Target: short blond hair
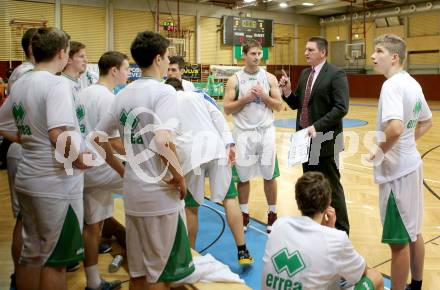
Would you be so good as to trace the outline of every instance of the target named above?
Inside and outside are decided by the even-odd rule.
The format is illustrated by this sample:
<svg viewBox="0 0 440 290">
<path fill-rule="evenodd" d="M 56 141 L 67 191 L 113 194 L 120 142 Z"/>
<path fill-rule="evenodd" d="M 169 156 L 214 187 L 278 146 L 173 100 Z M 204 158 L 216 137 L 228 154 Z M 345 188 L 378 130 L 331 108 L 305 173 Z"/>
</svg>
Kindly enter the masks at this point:
<svg viewBox="0 0 440 290">
<path fill-rule="evenodd" d="M 254 39 L 249 39 L 251 40 L 246 41 L 242 49 L 243 54 L 247 54 L 251 48 L 259 48 L 261 50 L 262 48 L 261 43 Z"/>
<path fill-rule="evenodd" d="M 399 58 L 399 64 L 403 64 L 407 54 L 406 43 L 402 38 L 394 34 L 385 34 L 377 37 L 374 42 L 374 45 L 383 45 L 390 53 L 394 54 L 394 53 L 398 54 Z"/>
</svg>

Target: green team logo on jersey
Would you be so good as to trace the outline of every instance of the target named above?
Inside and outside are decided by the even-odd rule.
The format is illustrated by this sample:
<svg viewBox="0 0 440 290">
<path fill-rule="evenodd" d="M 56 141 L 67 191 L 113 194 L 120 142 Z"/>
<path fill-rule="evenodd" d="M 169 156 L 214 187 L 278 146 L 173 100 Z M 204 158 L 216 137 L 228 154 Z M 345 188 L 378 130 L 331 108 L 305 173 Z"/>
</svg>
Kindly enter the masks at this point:
<svg viewBox="0 0 440 290">
<path fill-rule="evenodd" d="M 408 121 L 406 128 L 409 129 L 416 127 L 418 120 L 418 118 L 422 108 L 422 103 L 420 99 L 419 98 L 415 105 L 412 111 L 413 113 L 412 119 Z"/>
<path fill-rule="evenodd" d="M 291 277 L 302 270 L 306 268 L 306 267 L 300 254 L 297 250 L 291 255 L 285 247 L 280 251 L 272 256 L 272 260 L 274 267 L 278 274 L 284 271 L 286 271 L 289 277 Z"/>
<path fill-rule="evenodd" d="M 419 98 L 415 105 L 413 109 L 413 115 L 416 116 L 420 113 L 422 107 L 422 103 L 420 99 Z"/>
<path fill-rule="evenodd" d="M 127 113 L 124 108 L 120 114 L 120 116 L 119 120 L 121 125 L 124 126 L 125 126 L 128 117 L 131 111 L 131 110 Z M 131 125 L 131 128 L 134 129 L 138 126 L 139 122 L 138 118 L 134 118 Z"/>
<path fill-rule="evenodd" d="M 85 115 L 85 107 L 83 105 L 79 105 L 76 109 L 76 115 L 78 120 L 80 121 L 84 119 Z"/>
<path fill-rule="evenodd" d="M 295 251 L 293 254 L 289 254 L 289 252 L 285 247 L 281 250 L 274 255 L 273 255 L 271 259 L 274 267 L 277 274 L 272 273 L 268 273 L 265 278 L 265 283 L 268 288 L 276 290 L 282 289 L 297 290 L 302 290 L 303 286 L 301 281 L 295 281 L 291 279 L 291 277 L 306 268 L 303 260 L 299 252 Z M 282 274 L 285 270 L 289 278 L 285 278 Z"/>
<path fill-rule="evenodd" d="M 136 116 L 136 118 L 129 118 L 132 120 L 130 126 L 131 124 L 131 131 L 132 129 L 130 140 L 131 144 L 143 144 L 143 141 L 141 136 L 136 136 L 138 137 L 133 136 L 135 135 L 134 128 L 135 130 L 138 126 L 139 124 L 139 120 Z M 131 113 L 131 109 L 128 113 L 124 108 L 120 114 L 119 119 L 119 121 L 121 126 L 125 127 L 126 124 Z"/>
<path fill-rule="evenodd" d="M 22 103 L 17 104 L 15 103 L 13 104 L 12 113 L 14 118 L 18 129 L 18 134 L 21 135 L 32 135 L 32 133 L 29 126 L 25 124 L 25 120 L 26 112 Z"/>
<path fill-rule="evenodd" d="M 15 103 L 14 102 L 12 111 L 14 119 L 18 122 L 23 122 L 24 118 L 26 114 L 25 110 L 24 109 L 22 104 L 21 103 L 18 105 Z"/>
<path fill-rule="evenodd" d="M 78 120 L 81 133 L 85 133 L 85 124 L 82 124 L 83 119 L 84 121 L 85 113 L 85 109 L 84 105 L 79 105 L 76 109 L 76 116 Z"/>
</svg>

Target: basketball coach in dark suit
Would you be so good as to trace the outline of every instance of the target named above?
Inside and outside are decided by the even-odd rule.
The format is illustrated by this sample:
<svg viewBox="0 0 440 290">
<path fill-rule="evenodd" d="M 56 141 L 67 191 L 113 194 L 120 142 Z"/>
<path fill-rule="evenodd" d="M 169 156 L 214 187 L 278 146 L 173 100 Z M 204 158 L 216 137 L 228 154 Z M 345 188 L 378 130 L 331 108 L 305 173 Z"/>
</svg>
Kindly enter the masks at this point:
<svg viewBox="0 0 440 290">
<path fill-rule="evenodd" d="M 292 93 L 290 81 L 284 71 L 280 83 L 284 100 L 293 110 L 297 110 L 296 131 L 307 128 L 312 139 L 309 161 L 303 164 L 303 171 L 318 171 L 323 173 L 328 179 L 332 188 L 332 205 L 335 209 L 337 218 L 335 227 L 349 234 L 349 224 L 343 188 L 340 182 L 340 176 L 338 160 L 339 154 L 343 149 L 343 140 L 342 136 L 343 124 L 342 119 L 348 113 L 349 101 L 348 82 L 344 71 L 327 62 L 328 44 L 327 39 L 320 37 L 311 37 L 306 44 L 305 55 L 307 62 L 311 67 L 303 70 L 300 76 L 296 90 Z"/>
</svg>

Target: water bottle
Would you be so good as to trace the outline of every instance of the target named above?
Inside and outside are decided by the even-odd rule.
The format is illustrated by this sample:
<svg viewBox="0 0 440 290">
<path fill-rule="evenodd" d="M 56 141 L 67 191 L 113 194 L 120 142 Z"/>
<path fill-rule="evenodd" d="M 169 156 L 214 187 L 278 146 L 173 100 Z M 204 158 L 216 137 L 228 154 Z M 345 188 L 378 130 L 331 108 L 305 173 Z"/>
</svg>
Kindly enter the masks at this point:
<svg viewBox="0 0 440 290">
<path fill-rule="evenodd" d="M 113 273 L 117 271 L 120 267 L 123 261 L 123 256 L 119 255 L 116 255 L 113 259 L 111 263 L 108 267 L 108 271 L 109 273 Z"/>
</svg>

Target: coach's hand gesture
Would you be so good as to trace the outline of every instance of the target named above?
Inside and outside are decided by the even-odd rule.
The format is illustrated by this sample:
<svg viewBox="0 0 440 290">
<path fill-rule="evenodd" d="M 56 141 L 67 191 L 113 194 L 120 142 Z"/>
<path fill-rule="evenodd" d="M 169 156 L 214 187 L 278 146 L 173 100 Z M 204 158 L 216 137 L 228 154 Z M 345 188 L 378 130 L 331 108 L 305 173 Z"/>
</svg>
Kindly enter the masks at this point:
<svg viewBox="0 0 440 290">
<path fill-rule="evenodd" d="M 281 78 L 279 82 L 279 86 L 284 96 L 288 97 L 291 93 L 291 84 L 290 79 L 287 74 L 284 70 L 281 70 L 282 74 Z"/>
</svg>

